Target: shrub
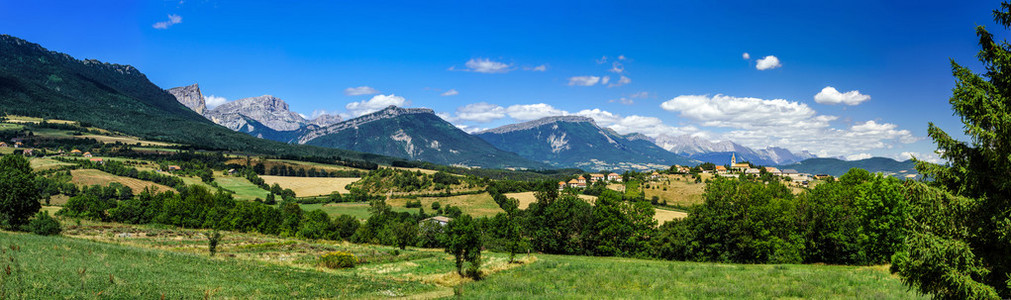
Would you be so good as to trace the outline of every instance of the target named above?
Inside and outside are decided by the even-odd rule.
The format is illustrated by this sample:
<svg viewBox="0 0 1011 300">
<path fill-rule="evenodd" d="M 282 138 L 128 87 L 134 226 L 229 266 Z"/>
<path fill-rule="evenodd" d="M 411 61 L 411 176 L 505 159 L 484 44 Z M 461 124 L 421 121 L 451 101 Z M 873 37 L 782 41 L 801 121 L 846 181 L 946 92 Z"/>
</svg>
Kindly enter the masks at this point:
<svg viewBox="0 0 1011 300">
<path fill-rule="evenodd" d="M 338 251 L 327 253 L 321 256 L 320 260 L 320 264 L 325 267 L 333 269 L 344 268 L 353 268 L 358 261 L 356 257 L 352 254 L 348 252 Z"/>
<path fill-rule="evenodd" d="M 59 221 L 48 214 L 48 212 L 41 211 L 36 214 L 34 218 L 29 221 L 27 227 L 27 231 L 40 235 L 58 235 L 62 230 Z"/>
</svg>

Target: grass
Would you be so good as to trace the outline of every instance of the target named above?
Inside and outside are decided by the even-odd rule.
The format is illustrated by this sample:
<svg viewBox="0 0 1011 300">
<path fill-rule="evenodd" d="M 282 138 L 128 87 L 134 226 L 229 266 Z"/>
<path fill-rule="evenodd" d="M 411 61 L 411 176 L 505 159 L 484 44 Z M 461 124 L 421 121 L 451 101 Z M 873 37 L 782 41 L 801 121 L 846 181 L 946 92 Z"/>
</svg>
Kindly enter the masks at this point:
<svg viewBox="0 0 1011 300">
<path fill-rule="evenodd" d="M 359 178 L 342 178 L 320 177 L 297 177 L 281 176 L 261 175 L 260 177 L 269 185 L 277 184 L 284 188 L 292 189 L 298 197 L 326 195 L 336 191 L 342 194 L 349 193 L 345 187 L 349 184 L 361 179 Z"/>
<path fill-rule="evenodd" d="M 233 197 L 238 200 L 252 201 L 257 198 L 261 199 L 266 199 L 269 192 L 260 188 L 249 181 L 245 178 L 232 176 L 222 176 L 219 174 L 215 174 L 214 180 L 219 186 L 228 190 L 234 192 Z"/>
<path fill-rule="evenodd" d="M 682 219 L 688 216 L 688 214 L 684 212 L 656 208 L 655 211 L 654 219 L 658 221 L 658 224 L 662 224 L 669 221 L 676 219 Z"/>
<path fill-rule="evenodd" d="M 744 265 L 658 261 L 616 258 L 538 255 L 538 262 L 524 267 L 503 272 L 484 280 L 462 285 L 462 293 L 465 298 L 494 299 L 577 298 L 666 299 L 697 299 L 720 298 L 736 299 L 755 298 L 799 298 L 904 299 L 926 298 L 907 290 L 898 279 L 889 274 L 886 267 L 857 267 L 814 265 Z"/>
<path fill-rule="evenodd" d="M 440 202 L 441 206 L 444 207 L 449 204 L 455 207 L 459 207 L 463 213 L 471 215 L 475 217 L 493 216 L 503 211 L 488 193 L 462 195 L 446 197 L 421 197 L 417 199 L 421 201 L 423 206 L 426 210 L 426 212 L 431 213 L 431 205 L 435 202 Z M 388 204 L 394 207 L 405 207 L 408 200 L 417 201 L 412 199 L 395 198 L 387 201 Z"/>
<path fill-rule="evenodd" d="M 117 182 L 129 187 L 137 194 L 146 187 L 151 186 L 156 188 L 161 191 L 174 191 L 174 189 L 163 185 L 148 181 L 114 175 L 99 170 L 91 169 L 80 169 L 71 171 L 72 178 L 71 182 L 80 186 L 103 185 L 107 185 L 112 182 Z"/>
<path fill-rule="evenodd" d="M 3 265 L 11 266 L 12 274 L 0 273 L 3 285 L 0 289 L 8 297 L 33 299 L 72 298 L 141 298 L 146 299 L 171 298 L 369 298 L 394 296 L 433 291 L 438 287 L 418 282 L 402 281 L 347 272 L 331 272 L 299 268 L 223 257 L 211 258 L 204 255 L 147 249 L 64 237 L 48 237 L 26 234 L 0 232 L 0 245 L 3 249 Z"/>
<path fill-rule="evenodd" d="M 689 175 L 669 175 L 657 181 L 651 181 L 643 183 L 643 189 L 646 199 L 648 200 L 655 196 L 659 198 L 661 202 L 666 200 L 668 205 L 681 206 L 685 207 L 697 204 L 701 204 L 703 201 L 702 194 L 704 193 L 705 183 L 694 183 Z"/>
<path fill-rule="evenodd" d="M 177 146 L 178 144 L 142 140 L 136 137 L 128 136 L 116 136 L 98 135 L 91 134 L 87 135 L 76 136 L 78 138 L 89 138 L 94 139 L 100 142 L 107 143 L 114 143 L 118 142 L 129 145 L 135 145 L 139 143 L 142 146 L 168 147 L 173 146 Z"/>
<path fill-rule="evenodd" d="M 302 204 L 301 207 L 304 210 L 309 211 L 318 209 L 322 210 L 332 217 L 335 217 L 343 214 L 352 216 L 360 220 L 367 220 L 371 215 L 368 209 L 370 207 L 368 203 L 332 203 L 330 204 Z M 405 212 L 416 213 L 420 210 L 417 208 L 412 208 L 408 209 L 402 205 L 400 206 L 393 206 L 392 210 L 396 212 Z M 427 213 L 432 214 L 430 207 L 425 207 Z"/>
</svg>

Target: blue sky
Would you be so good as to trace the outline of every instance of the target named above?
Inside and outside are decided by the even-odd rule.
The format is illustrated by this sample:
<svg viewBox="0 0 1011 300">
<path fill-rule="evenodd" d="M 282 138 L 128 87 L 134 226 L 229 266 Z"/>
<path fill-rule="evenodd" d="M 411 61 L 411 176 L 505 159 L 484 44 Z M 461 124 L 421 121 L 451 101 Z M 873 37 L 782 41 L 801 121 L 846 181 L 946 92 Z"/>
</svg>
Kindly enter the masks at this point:
<svg viewBox="0 0 1011 300">
<path fill-rule="evenodd" d="M 786 1 L 766 4 L 758 1 L 704 1 L 718 3 L 553 1 L 490 3 L 423 1 L 399 2 L 372 1 L 350 2 L 298 1 L 294 4 L 269 1 L 107 1 L 92 2 L 0 0 L 0 33 L 10 34 L 74 56 L 133 65 L 164 89 L 198 82 L 204 94 L 220 101 L 270 94 L 286 100 L 294 111 L 310 116 L 323 110 L 351 117 L 391 103 L 412 107 L 429 107 L 468 131 L 489 128 L 552 114 L 576 114 L 594 117 L 598 123 L 623 133 L 642 132 L 650 136 L 692 134 L 715 140 L 727 138 L 752 147 L 779 146 L 826 156 L 865 157 L 870 155 L 904 158 L 906 152 L 929 158 L 934 147 L 925 134 L 928 121 L 960 137 L 961 125 L 947 103 L 953 83 L 948 58 L 979 70 L 974 26 L 983 25 L 1003 36 L 1004 31 L 993 24 L 991 12 L 999 1 L 969 1 L 964 3 L 867 1 L 824 3 L 820 1 Z"/>
</svg>

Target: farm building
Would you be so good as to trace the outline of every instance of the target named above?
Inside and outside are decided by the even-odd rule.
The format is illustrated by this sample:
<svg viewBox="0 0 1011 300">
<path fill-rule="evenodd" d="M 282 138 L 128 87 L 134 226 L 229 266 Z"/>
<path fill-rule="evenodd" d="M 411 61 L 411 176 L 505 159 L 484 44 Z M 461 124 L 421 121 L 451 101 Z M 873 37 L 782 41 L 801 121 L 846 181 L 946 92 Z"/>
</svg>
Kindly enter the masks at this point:
<svg viewBox="0 0 1011 300">
<path fill-rule="evenodd" d="M 435 223 L 442 226 L 446 226 L 451 220 L 452 222 L 452 218 L 447 217 L 443 216 L 437 216 L 428 218 L 422 220 L 422 222 L 430 222 Z"/>
<path fill-rule="evenodd" d="M 170 165 L 169 167 L 168 165 L 168 170 L 171 171 L 176 171 L 181 170 L 181 167 L 176 165 Z"/>
<path fill-rule="evenodd" d="M 89 152 L 84 152 L 83 155 L 83 157 L 89 158 L 94 156 Z"/>
</svg>

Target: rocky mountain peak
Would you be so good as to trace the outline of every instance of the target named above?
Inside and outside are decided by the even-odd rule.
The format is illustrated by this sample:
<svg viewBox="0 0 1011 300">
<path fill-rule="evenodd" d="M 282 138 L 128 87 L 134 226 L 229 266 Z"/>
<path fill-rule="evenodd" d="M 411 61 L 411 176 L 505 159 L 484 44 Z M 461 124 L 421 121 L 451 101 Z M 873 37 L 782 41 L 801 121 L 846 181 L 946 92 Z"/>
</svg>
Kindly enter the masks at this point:
<svg viewBox="0 0 1011 300">
<path fill-rule="evenodd" d="M 204 115 L 206 108 L 206 104 L 199 87 L 197 83 L 192 85 L 173 88 L 166 90 L 177 99 L 177 101 L 199 114 Z"/>
<path fill-rule="evenodd" d="M 339 123 L 343 120 L 340 116 L 331 114 L 322 114 L 309 121 L 313 124 L 322 127 L 324 127 Z"/>
<path fill-rule="evenodd" d="M 299 138 L 299 143 L 305 143 L 318 137 L 335 133 L 348 129 L 357 127 L 367 123 L 379 120 L 394 118 L 402 115 L 411 114 L 434 114 L 434 110 L 426 108 L 404 108 L 391 105 L 381 110 L 351 119 L 315 130 Z"/>
<path fill-rule="evenodd" d="M 490 133 L 501 134 L 516 131 L 531 129 L 544 125 L 558 122 L 581 123 L 589 123 L 595 126 L 597 126 L 592 118 L 580 116 L 550 116 L 526 122 L 507 125 L 496 128 L 483 131 L 475 134 Z"/>
<path fill-rule="evenodd" d="M 269 95 L 241 99 L 223 104 L 207 112 L 206 116 L 214 122 L 234 130 L 239 130 L 248 123 L 242 118 L 244 117 L 252 119 L 276 131 L 287 131 L 296 130 L 308 124 L 310 122 L 298 114 L 289 110 L 288 104 L 279 98 Z"/>
</svg>

